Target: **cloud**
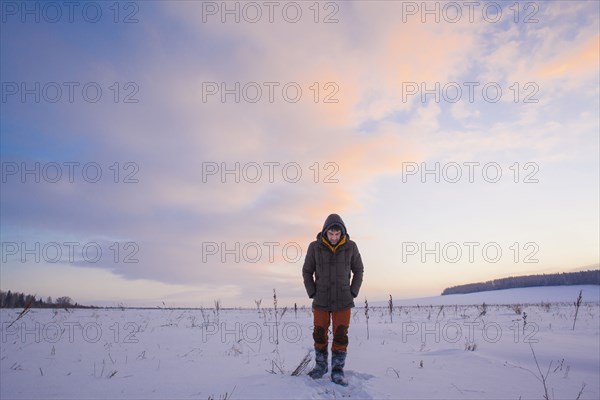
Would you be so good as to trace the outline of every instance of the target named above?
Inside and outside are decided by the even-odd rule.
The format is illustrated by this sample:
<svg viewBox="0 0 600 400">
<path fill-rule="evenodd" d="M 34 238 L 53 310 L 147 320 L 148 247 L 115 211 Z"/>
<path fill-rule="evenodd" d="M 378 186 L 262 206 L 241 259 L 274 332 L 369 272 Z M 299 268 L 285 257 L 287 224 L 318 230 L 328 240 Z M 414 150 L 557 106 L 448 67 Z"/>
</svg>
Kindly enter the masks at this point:
<svg viewBox="0 0 600 400">
<path fill-rule="evenodd" d="M 14 180 L 2 186 L 2 226 L 32 232 L 44 230 L 50 238 L 79 237 L 81 241 L 107 237 L 139 243 L 139 265 L 96 264 L 87 268 L 110 272 L 116 281 L 150 281 L 171 287 L 159 293 L 176 301 L 225 289 L 232 297 L 257 297 L 276 283 L 285 292 L 304 295 L 297 287 L 299 263 L 287 263 L 279 252 L 274 261 L 223 263 L 218 255 L 201 262 L 204 243 L 299 243 L 304 251 L 329 213 L 356 214 L 365 213 L 382 179 L 401 173 L 403 161 L 513 159 L 518 155 L 531 160 L 559 160 L 576 158 L 589 135 L 597 126 L 597 115 L 584 108 L 574 115 L 560 110 L 570 90 L 579 90 L 582 95 L 572 107 L 597 100 L 597 21 L 586 19 L 581 27 L 572 29 L 573 18 L 581 18 L 589 10 L 579 5 L 573 10 L 553 4 L 544 9 L 542 23 L 526 26 L 491 24 L 484 22 L 422 23 L 418 17 L 401 24 L 402 2 L 349 2 L 340 7 L 338 24 L 315 24 L 310 17 L 295 25 L 287 22 L 223 24 L 217 19 L 204 24 L 201 2 L 158 2 L 147 6 L 143 20 L 114 53 L 82 53 L 81 65 L 71 61 L 85 43 L 71 40 L 62 33 L 47 32 L 49 41 L 64 58 L 64 67 L 52 63 L 47 71 L 27 63 L 30 76 L 52 77 L 52 73 L 100 82 L 107 89 L 113 82 L 136 82 L 138 103 L 82 103 L 47 105 L 9 105 L 11 118 L 10 145 L 23 150 L 27 157 L 3 151 L 3 159 L 32 162 L 40 159 L 26 150 L 35 139 L 45 137 L 56 141 L 44 160 L 101 163 L 105 178 L 99 183 L 22 184 Z M 419 96 L 403 97 L 404 82 L 447 82 L 471 80 L 524 83 L 534 79 L 540 86 L 540 104 L 514 106 L 509 89 L 499 104 L 421 101 Z M 232 101 L 236 94 L 207 96 L 206 83 L 234 88 L 236 83 L 263 90 L 260 102 Z M 126 162 L 137 165 L 137 184 L 113 183 L 110 166 L 118 161 L 122 179 Z M 286 101 L 281 90 L 288 83 L 303 90 L 299 102 Z M 269 82 L 276 82 L 274 102 L 269 102 Z M 294 183 L 295 166 L 300 166 L 302 178 Z M 252 177 L 258 164 L 261 179 L 254 183 Z M 206 175 L 206 167 L 219 167 L 215 175 Z M 22 45 L 34 45 L 34 37 L 26 36 Z M 238 171 L 222 175 L 223 167 Z"/>
</svg>

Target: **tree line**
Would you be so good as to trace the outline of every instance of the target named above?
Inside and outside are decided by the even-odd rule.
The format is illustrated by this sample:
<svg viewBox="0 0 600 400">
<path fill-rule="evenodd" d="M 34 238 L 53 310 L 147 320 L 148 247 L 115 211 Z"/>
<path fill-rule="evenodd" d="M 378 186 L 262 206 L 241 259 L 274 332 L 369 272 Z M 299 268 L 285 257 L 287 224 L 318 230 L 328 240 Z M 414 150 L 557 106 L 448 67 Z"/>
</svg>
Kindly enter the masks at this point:
<svg viewBox="0 0 600 400">
<path fill-rule="evenodd" d="M 504 278 L 483 282 L 460 285 L 447 288 L 443 290 L 442 295 L 474 293 L 476 292 L 516 288 L 543 286 L 583 285 L 600 285 L 600 270 L 588 270 L 579 272 L 548 274 L 521 276 Z"/>
<path fill-rule="evenodd" d="M 0 291 L 0 308 L 23 308 L 27 306 L 35 308 L 87 308 L 84 306 L 80 305 L 67 296 L 60 297 L 53 301 L 52 297 L 48 297 L 44 301 L 40 296 L 39 300 L 35 295 L 20 293 L 22 292 L 12 292 L 9 290 L 8 292 Z"/>
</svg>

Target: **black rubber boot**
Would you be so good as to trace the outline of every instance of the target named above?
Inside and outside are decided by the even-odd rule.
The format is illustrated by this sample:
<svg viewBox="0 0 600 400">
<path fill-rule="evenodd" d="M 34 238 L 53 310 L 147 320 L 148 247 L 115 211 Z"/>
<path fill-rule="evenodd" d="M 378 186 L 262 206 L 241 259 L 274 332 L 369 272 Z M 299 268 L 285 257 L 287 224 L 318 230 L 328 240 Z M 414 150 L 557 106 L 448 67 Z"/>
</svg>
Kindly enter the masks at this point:
<svg viewBox="0 0 600 400">
<path fill-rule="evenodd" d="M 316 365 L 308 374 L 311 378 L 315 379 L 319 379 L 323 377 L 328 371 L 328 352 L 327 348 L 321 350 L 315 349 L 315 357 Z"/>
<path fill-rule="evenodd" d="M 348 383 L 344 376 L 344 370 L 346 356 L 346 352 L 336 351 L 332 351 L 332 367 L 331 380 L 335 383 L 347 387 Z"/>
</svg>

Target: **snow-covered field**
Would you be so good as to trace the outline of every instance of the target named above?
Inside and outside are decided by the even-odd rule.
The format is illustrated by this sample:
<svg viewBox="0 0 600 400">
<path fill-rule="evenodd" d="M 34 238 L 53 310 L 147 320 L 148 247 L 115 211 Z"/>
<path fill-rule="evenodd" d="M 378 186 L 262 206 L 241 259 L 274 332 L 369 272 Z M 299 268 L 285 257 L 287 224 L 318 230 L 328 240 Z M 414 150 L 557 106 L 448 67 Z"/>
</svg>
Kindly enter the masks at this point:
<svg viewBox="0 0 600 400">
<path fill-rule="evenodd" d="M 346 375 L 350 383 L 346 388 L 335 385 L 326 378 L 314 381 L 305 375 L 313 362 L 298 376 L 290 376 L 312 347 L 312 315 L 310 309 L 288 310 L 268 308 L 248 310 L 115 309 L 77 310 L 31 310 L 11 326 L 21 310 L 1 310 L 0 398 L 89 399 L 94 398 L 159 399 L 266 399 L 341 398 L 362 399 L 543 399 L 545 394 L 543 375 L 549 399 L 600 399 L 600 307 L 598 286 L 577 287 L 532 288 L 396 302 L 392 315 L 386 307 L 369 308 L 368 321 L 363 307 L 354 308 L 351 320 Z M 584 304 L 580 307 L 574 331 L 575 301 L 582 288 Z"/>
</svg>

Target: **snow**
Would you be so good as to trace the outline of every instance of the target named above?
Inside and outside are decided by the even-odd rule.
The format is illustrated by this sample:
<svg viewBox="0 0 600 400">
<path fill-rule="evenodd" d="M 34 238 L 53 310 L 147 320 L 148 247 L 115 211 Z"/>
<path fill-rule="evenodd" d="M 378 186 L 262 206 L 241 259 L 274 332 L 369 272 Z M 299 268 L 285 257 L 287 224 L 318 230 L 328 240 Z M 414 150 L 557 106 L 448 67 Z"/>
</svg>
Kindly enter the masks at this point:
<svg viewBox="0 0 600 400">
<path fill-rule="evenodd" d="M 509 289 L 498 290 L 464 294 L 458 294 L 412 299 L 393 299 L 394 305 L 445 305 L 453 304 L 464 305 L 480 305 L 484 302 L 487 304 L 513 304 L 518 303 L 529 304 L 545 302 L 568 302 L 573 304 L 576 300 L 581 289 L 583 301 L 600 302 L 600 285 L 574 285 L 572 286 L 556 286 L 536 287 Z M 384 303 L 378 302 L 374 305 L 384 305 L 388 303 Z"/>
<path fill-rule="evenodd" d="M 584 386 L 580 399 L 600 399 L 600 305 L 597 286 L 529 288 L 422 299 L 396 301 L 392 316 L 385 307 L 369 308 L 368 325 L 364 308 L 358 307 L 352 311 L 346 372 L 350 385 L 343 388 L 330 382 L 329 375 L 313 382 L 304 372 L 299 376 L 289 375 L 312 348 L 312 315 L 310 309 L 278 309 L 276 325 L 274 309 L 242 310 L 124 309 L 31 310 L 9 328 L 21 310 L 1 309 L 2 337 L 0 357 L 0 398 L 5 399 L 95 399 L 99 398 L 116 399 L 209 399 L 338 399 L 542 399 L 545 393 L 532 349 L 544 374 L 550 399 L 575 399 Z M 581 288 L 585 303 L 580 307 L 574 331 L 575 300 Z M 474 346 L 474 352 L 465 349 Z"/>
</svg>

